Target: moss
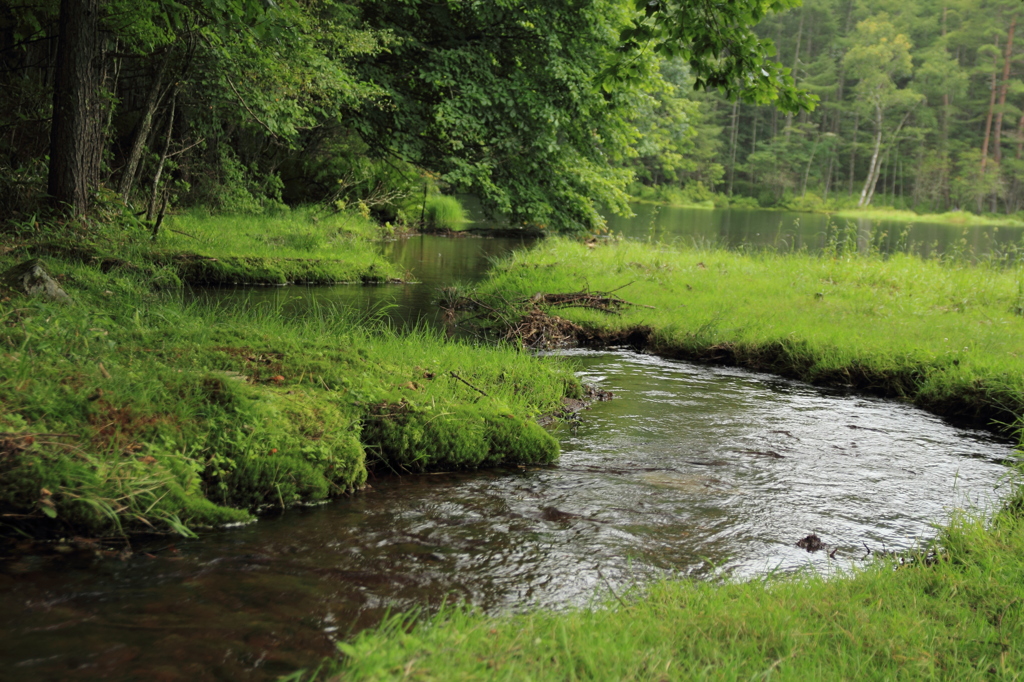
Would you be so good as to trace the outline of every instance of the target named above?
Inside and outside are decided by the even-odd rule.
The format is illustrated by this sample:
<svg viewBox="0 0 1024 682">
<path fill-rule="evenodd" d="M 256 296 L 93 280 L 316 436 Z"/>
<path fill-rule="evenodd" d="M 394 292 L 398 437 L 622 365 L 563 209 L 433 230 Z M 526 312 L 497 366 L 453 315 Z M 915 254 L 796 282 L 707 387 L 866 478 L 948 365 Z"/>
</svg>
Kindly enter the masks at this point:
<svg viewBox="0 0 1024 682">
<path fill-rule="evenodd" d="M 406 402 L 392 404 L 378 405 L 367 419 L 363 432 L 363 439 L 372 458 L 372 465 L 399 473 L 415 473 L 435 469 L 465 470 L 500 464 L 548 464 L 558 458 L 558 442 L 534 422 L 526 421 L 496 407 L 480 405 L 455 406 L 443 408 L 417 407 Z"/>
</svg>

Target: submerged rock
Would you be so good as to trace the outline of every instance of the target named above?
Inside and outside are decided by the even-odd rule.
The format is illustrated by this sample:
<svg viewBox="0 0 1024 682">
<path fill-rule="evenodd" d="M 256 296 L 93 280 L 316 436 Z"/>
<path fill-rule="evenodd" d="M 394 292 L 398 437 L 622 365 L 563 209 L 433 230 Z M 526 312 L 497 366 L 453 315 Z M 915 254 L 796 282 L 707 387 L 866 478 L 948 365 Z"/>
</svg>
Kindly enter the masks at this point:
<svg viewBox="0 0 1024 682">
<path fill-rule="evenodd" d="M 9 269 L 0 275 L 0 284 L 16 292 L 31 296 L 41 295 L 51 299 L 67 303 L 71 302 L 70 296 L 63 290 L 55 279 L 49 274 L 41 260 L 37 259 L 32 259 Z"/>
</svg>

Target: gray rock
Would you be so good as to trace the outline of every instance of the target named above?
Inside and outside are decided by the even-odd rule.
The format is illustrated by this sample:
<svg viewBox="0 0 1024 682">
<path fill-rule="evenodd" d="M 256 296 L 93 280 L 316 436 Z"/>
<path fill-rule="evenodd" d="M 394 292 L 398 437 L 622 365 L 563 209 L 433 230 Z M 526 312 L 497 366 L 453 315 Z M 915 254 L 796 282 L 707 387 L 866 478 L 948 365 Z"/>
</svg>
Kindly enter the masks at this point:
<svg viewBox="0 0 1024 682">
<path fill-rule="evenodd" d="M 0 275 L 0 284 L 16 292 L 32 296 L 40 295 L 55 300 L 66 303 L 70 303 L 72 299 L 60 286 L 54 278 L 49 274 L 41 260 L 37 259 L 32 259 L 13 267 Z"/>
</svg>

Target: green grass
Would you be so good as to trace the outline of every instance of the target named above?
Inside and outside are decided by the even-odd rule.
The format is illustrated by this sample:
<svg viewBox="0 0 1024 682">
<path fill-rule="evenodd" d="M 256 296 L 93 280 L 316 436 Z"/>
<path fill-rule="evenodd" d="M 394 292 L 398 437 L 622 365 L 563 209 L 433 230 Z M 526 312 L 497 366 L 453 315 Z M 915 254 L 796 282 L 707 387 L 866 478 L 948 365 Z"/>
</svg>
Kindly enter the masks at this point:
<svg viewBox="0 0 1024 682">
<path fill-rule="evenodd" d="M 983 216 L 964 211 L 956 211 L 937 214 L 926 213 L 922 214 L 907 210 L 887 208 L 869 208 L 859 209 L 847 209 L 835 211 L 825 211 L 836 217 L 849 218 L 865 218 L 874 220 L 897 221 L 907 223 L 934 223 L 969 226 L 1005 226 L 1022 227 L 1024 223 L 1017 217 L 989 215 Z"/>
<path fill-rule="evenodd" d="M 500 463 L 548 463 L 558 456 L 557 442 L 531 418 L 558 406 L 563 395 L 579 390 L 572 373 L 557 363 L 540 361 L 510 347 L 482 347 L 447 341 L 440 333 L 421 331 L 405 335 L 352 318 L 344 309 L 316 309 L 301 319 L 285 319 L 275 308 L 213 309 L 185 303 L 176 291 L 154 292 L 149 273 L 120 269 L 106 271 L 76 262 L 50 261 L 75 303 L 69 306 L 14 296 L 0 302 L 0 514 L 0 532 L 97 534 L 151 529 L 173 530 L 247 520 L 260 508 L 323 500 L 361 487 L 370 468 L 400 472 L 471 468 Z M 8 256 L 0 259 L 0 272 L 16 262 Z"/>
<path fill-rule="evenodd" d="M 449 195 L 434 194 L 428 197 L 425 204 L 425 222 L 429 228 L 443 231 L 460 229 L 468 220 L 465 210 L 457 198 Z"/>
<path fill-rule="evenodd" d="M 944 262 L 897 254 L 889 258 L 831 250 L 821 257 L 804 254 L 748 253 L 611 241 L 593 246 L 556 238 L 498 263 L 479 291 L 482 296 L 528 308 L 527 299 L 538 292 L 612 291 L 634 304 L 616 315 L 583 308 L 552 308 L 548 311 L 587 327 L 598 336 L 623 336 L 630 330 L 641 330 L 650 349 L 665 355 L 733 363 L 824 384 L 851 385 L 883 395 L 907 399 L 942 414 L 1013 422 L 1024 414 L 1024 267 L 1020 264 Z"/>
<path fill-rule="evenodd" d="M 211 215 L 199 211 L 170 218 L 153 245 L 142 250 L 145 256 L 172 267 L 181 279 L 194 284 L 284 284 L 293 283 L 380 282 L 401 276 L 395 266 L 382 257 L 370 240 L 381 235 L 381 228 L 369 218 L 349 211 L 331 213 L 302 208 L 274 216 L 249 216 Z"/>
<path fill-rule="evenodd" d="M 890 560 L 878 560 L 842 578 L 827 579 L 810 573 L 770 577 L 746 583 L 713 583 L 690 580 L 667 581 L 609 600 L 598 607 L 558 613 L 542 611 L 492 618 L 455 607 L 428 621 L 401 615 L 338 646 L 344 657 L 323 671 L 346 680 L 797 680 L 1014 680 L 1024 675 L 1024 523 L 1007 513 L 989 526 L 967 516 L 958 516 L 939 538 L 942 559 L 933 565 L 900 566 Z"/>
</svg>

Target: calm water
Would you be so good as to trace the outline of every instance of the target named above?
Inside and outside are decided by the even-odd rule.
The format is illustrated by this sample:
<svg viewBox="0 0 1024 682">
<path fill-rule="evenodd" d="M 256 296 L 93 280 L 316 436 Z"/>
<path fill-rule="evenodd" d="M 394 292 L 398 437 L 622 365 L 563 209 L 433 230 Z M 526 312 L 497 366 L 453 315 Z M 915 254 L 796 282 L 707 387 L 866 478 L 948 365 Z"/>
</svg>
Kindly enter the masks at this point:
<svg viewBox="0 0 1024 682">
<path fill-rule="evenodd" d="M 382 244 L 381 249 L 385 255 L 404 270 L 408 284 L 266 287 L 215 288 L 195 290 L 189 293 L 196 299 L 213 304 L 272 306 L 286 316 L 304 314 L 314 300 L 322 307 L 340 306 L 373 317 L 382 316 L 400 328 L 420 324 L 436 325 L 440 323 L 440 310 L 433 302 L 439 288 L 457 282 L 476 282 L 483 277 L 493 259 L 509 254 L 514 249 L 529 248 L 533 241 L 507 238 L 486 239 L 474 237 L 452 238 L 433 236 L 417 236 Z"/>
<path fill-rule="evenodd" d="M 680 242 L 687 244 L 717 245 L 732 248 L 744 246 L 769 247 L 785 251 L 803 249 L 813 252 L 820 251 L 837 230 L 850 230 L 861 252 L 873 247 L 884 253 L 904 248 L 927 257 L 942 253 L 954 246 L 979 255 L 1003 249 L 1009 245 L 1024 246 L 1024 227 L 974 227 L 965 229 L 961 226 L 935 223 L 890 221 L 874 221 L 867 219 L 831 218 L 823 214 L 815 214 L 757 210 L 729 210 L 662 207 L 637 203 L 630 205 L 636 215 L 632 218 L 608 217 L 609 228 L 630 238 Z M 967 241 L 962 247 L 959 243 L 961 239 Z"/>
<path fill-rule="evenodd" d="M 597 595 L 662 576 L 728 573 L 740 578 L 807 566 L 821 570 L 859 564 L 866 550 L 905 549 L 927 540 L 955 506 L 993 507 L 1006 489 L 1012 446 L 986 433 L 959 429 L 910 406 L 815 387 L 736 369 L 706 367 L 621 351 L 564 353 L 584 380 L 616 393 L 613 401 L 594 404 L 577 426 L 558 428 L 563 454 L 558 466 L 377 479 L 363 492 L 318 508 L 301 509 L 194 540 L 136 546 L 132 555 L 100 554 L 83 542 L 0 559 L 0 680 L 129 679 L 189 680 L 270 679 L 331 654 L 334 642 L 379 620 L 387 610 L 433 609 L 445 598 L 471 602 L 492 612 L 586 604 Z M 521 246 L 516 241 L 422 237 L 389 245 L 390 254 L 424 284 L 213 291 L 208 298 L 278 305 L 283 314 L 300 314 L 312 299 L 370 310 L 385 304 L 397 324 L 433 320 L 432 289 L 455 278 L 479 279 L 491 257 Z M 813 531 L 836 553 L 806 553 L 794 543 Z"/>
</svg>

